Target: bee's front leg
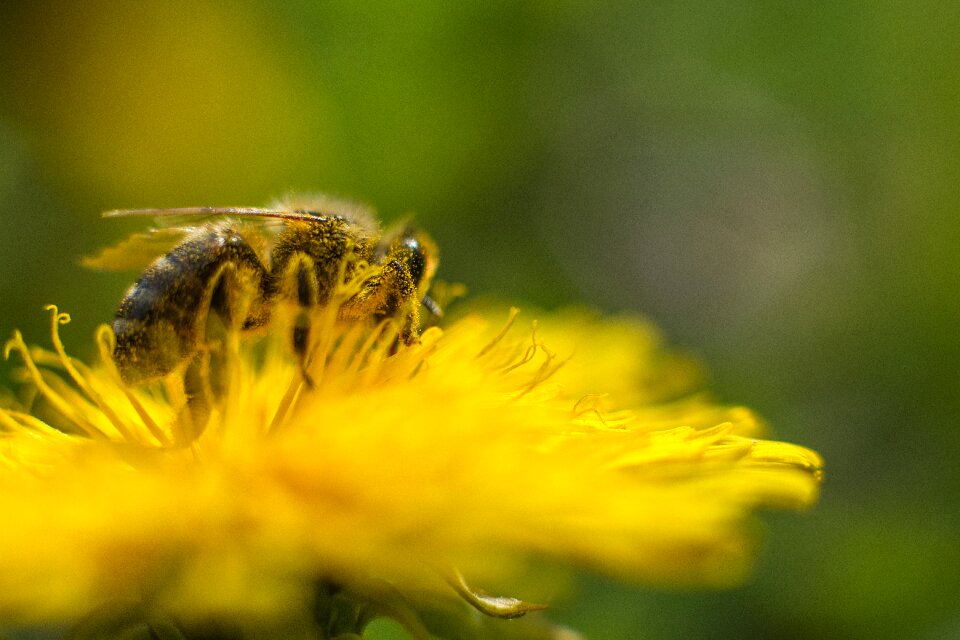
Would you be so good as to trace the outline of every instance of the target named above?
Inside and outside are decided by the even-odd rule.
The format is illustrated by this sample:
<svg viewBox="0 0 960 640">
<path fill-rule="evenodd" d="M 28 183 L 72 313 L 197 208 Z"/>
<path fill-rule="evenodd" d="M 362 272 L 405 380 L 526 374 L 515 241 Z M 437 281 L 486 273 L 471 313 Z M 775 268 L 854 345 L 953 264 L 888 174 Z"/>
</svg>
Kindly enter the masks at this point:
<svg viewBox="0 0 960 640">
<path fill-rule="evenodd" d="M 390 260 L 381 266 L 379 272 L 367 279 L 360 291 L 341 306 L 339 314 L 342 319 L 374 318 L 380 320 L 394 317 L 399 323 L 398 328 L 401 338 L 407 344 L 416 339 L 419 322 L 418 306 L 416 298 L 417 290 L 407 266 L 398 260 Z"/>
</svg>

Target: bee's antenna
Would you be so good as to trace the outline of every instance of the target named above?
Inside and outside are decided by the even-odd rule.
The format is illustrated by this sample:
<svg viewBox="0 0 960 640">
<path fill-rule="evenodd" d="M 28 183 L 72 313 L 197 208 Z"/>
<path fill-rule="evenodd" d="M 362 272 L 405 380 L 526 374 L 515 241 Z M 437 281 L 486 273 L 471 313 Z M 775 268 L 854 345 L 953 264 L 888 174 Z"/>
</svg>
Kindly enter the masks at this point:
<svg viewBox="0 0 960 640">
<path fill-rule="evenodd" d="M 443 311 L 437 302 L 430 297 L 429 295 L 425 295 L 421 302 L 428 311 L 438 318 L 443 318 Z"/>
</svg>

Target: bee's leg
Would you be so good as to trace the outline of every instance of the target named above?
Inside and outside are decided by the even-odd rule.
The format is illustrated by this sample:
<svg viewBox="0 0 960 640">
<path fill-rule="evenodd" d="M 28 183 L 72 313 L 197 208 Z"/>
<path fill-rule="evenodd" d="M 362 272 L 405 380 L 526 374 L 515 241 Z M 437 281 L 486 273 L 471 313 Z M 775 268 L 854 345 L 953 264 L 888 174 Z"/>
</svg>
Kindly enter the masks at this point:
<svg viewBox="0 0 960 640">
<path fill-rule="evenodd" d="M 203 323 L 198 329 L 203 337 L 199 355 L 203 363 L 202 378 L 206 383 L 213 398 L 222 398 L 227 391 L 229 366 L 228 359 L 237 352 L 239 336 L 242 330 L 252 328 L 264 320 L 263 314 L 266 307 L 263 300 L 264 270 L 259 263 L 243 262 L 229 260 L 220 265 L 207 285 L 201 309 L 206 311 L 198 314 L 198 321 Z"/>
<path fill-rule="evenodd" d="M 199 274 L 205 278 L 201 294 L 195 308 L 194 317 L 195 352 L 186 364 L 183 374 L 183 386 L 187 401 L 186 411 L 192 424 L 192 437 L 198 437 L 205 427 L 214 403 L 225 396 L 229 387 L 230 358 L 236 356 L 240 331 L 252 328 L 265 321 L 265 294 L 266 272 L 255 253 L 240 236 L 234 234 L 225 236 L 231 243 L 228 250 L 221 246 L 209 251 L 213 254 L 209 268 Z"/>
<path fill-rule="evenodd" d="M 420 303 L 416 284 L 408 265 L 398 260 L 391 260 L 383 267 L 383 273 L 386 283 L 386 303 L 384 308 L 379 314 L 385 317 L 396 317 L 399 322 L 399 340 L 407 346 L 419 340 L 420 319 L 419 311 Z"/>
<path fill-rule="evenodd" d="M 203 433 L 209 420 L 215 395 L 209 376 L 210 366 L 210 358 L 208 353 L 198 352 L 187 363 L 182 375 L 183 391 L 186 398 L 186 405 L 181 408 L 178 422 L 184 426 L 182 435 L 188 443 L 193 441 Z"/>
<path fill-rule="evenodd" d="M 291 336 L 292 348 L 298 359 L 305 384 L 309 387 L 314 387 L 314 382 L 308 371 L 308 360 L 311 347 L 311 312 L 318 306 L 321 294 L 319 281 L 314 260 L 305 253 L 295 252 L 289 258 L 281 277 L 276 293 L 282 300 L 295 300 L 297 305 L 293 315 Z"/>
</svg>

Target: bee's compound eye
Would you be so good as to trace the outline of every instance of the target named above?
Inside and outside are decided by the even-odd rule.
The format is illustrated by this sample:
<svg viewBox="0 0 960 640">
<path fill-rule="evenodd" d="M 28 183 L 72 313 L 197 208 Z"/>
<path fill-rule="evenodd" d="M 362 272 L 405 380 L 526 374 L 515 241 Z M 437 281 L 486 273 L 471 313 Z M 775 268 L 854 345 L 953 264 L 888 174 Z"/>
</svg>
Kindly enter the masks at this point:
<svg viewBox="0 0 960 640">
<path fill-rule="evenodd" d="M 426 265 L 426 258 L 424 250 L 420 243 L 415 237 L 408 236 L 403 238 L 401 245 L 405 252 L 407 265 L 411 277 L 415 285 L 419 285 L 423 277 Z"/>
<path fill-rule="evenodd" d="M 429 236 L 415 228 L 406 225 L 389 233 L 381 240 L 374 257 L 378 264 L 383 264 L 390 260 L 396 260 L 404 266 L 409 274 L 413 285 L 418 288 L 431 278 L 436 268 L 437 262 L 437 248 Z"/>
</svg>

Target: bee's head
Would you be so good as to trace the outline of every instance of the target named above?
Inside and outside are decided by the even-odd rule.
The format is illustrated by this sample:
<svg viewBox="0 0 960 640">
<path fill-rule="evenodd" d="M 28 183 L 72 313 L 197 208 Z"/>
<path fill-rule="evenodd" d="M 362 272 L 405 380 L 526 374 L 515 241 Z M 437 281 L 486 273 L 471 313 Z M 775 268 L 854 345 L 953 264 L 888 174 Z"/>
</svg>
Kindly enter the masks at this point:
<svg viewBox="0 0 960 640">
<path fill-rule="evenodd" d="M 439 252 L 436 244 L 429 235 L 417 228 L 409 225 L 402 225 L 387 233 L 381 241 L 377 250 L 377 258 L 379 262 L 384 262 L 396 260 L 405 266 L 420 297 L 426 295 L 439 262 Z"/>
</svg>

